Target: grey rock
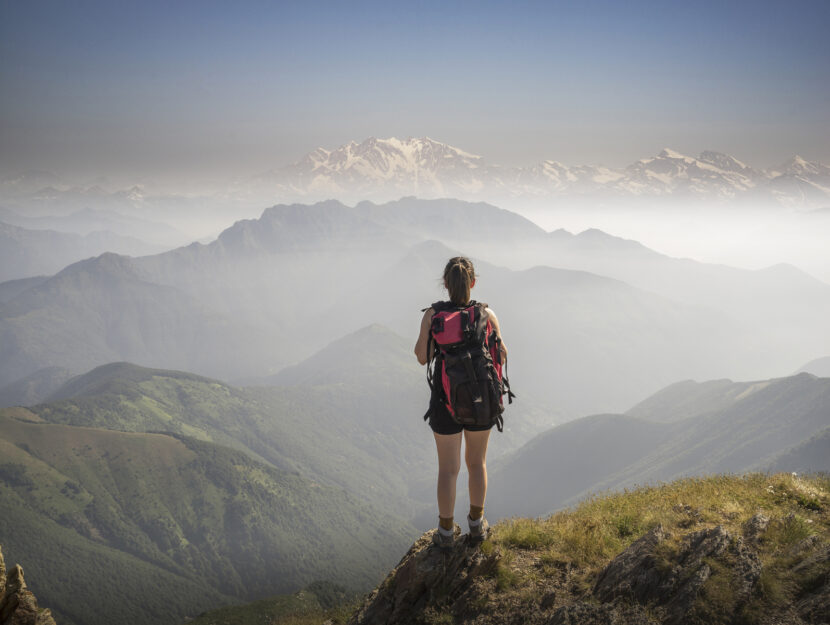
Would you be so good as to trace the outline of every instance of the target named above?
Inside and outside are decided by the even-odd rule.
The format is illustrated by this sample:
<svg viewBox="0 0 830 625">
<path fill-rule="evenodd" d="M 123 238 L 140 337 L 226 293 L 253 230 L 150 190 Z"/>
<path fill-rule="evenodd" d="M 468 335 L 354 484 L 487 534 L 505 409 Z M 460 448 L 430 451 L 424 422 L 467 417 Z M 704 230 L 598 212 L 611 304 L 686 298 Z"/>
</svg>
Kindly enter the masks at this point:
<svg viewBox="0 0 830 625">
<path fill-rule="evenodd" d="M 671 588 L 665 586 L 666 578 L 659 569 L 657 560 L 654 553 L 656 546 L 668 537 L 660 524 L 638 539 L 612 561 L 601 573 L 594 587 L 594 594 L 601 602 L 612 602 L 616 597 L 621 597 L 646 601 L 655 595 Z"/>
<path fill-rule="evenodd" d="M 398 565 L 355 613 L 349 621 L 350 625 L 369 625 L 419 623 L 426 608 L 442 605 L 451 610 L 460 610 L 464 608 L 466 597 L 465 593 L 477 577 L 491 570 L 498 560 L 498 555 L 487 557 L 465 537 L 460 537 L 460 528 L 456 525 L 455 542 L 452 550 L 442 551 L 432 545 L 432 535 L 435 530 L 428 532 L 416 541 Z"/>
<path fill-rule="evenodd" d="M 756 542 L 766 530 L 770 522 L 770 518 L 761 512 L 759 512 L 743 524 L 743 535 L 746 540 L 752 542 Z"/>
<path fill-rule="evenodd" d="M 24 578 L 22 566 L 16 565 L 6 573 L 5 564 L 0 551 L 0 625 L 56 625 L 49 609 L 39 609 L 37 601 L 32 592 L 28 590 Z"/>
<path fill-rule="evenodd" d="M 657 560 L 656 547 L 666 538 L 662 528 L 658 526 L 633 543 L 610 563 L 600 575 L 594 589 L 594 596 L 602 602 L 607 603 L 619 599 L 627 599 L 664 608 L 666 625 L 679 625 L 687 621 L 688 615 L 701 589 L 712 574 L 710 566 L 704 561 L 708 558 L 726 557 L 727 551 L 734 560 L 734 568 L 739 584 L 736 597 L 739 603 L 749 598 L 761 574 L 761 564 L 756 553 L 747 547 L 740 538 L 734 538 L 721 526 L 692 533 L 684 538 L 679 552 L 671 563 Z"/>
<path fill-rule="evenodd" d="M 830 623 L 830 581 L 825 573 L 824 583 L 814 590 L 810 592 L 796 602 L 795 608 L 801 618 L 810 623 Z M 825 545 L 821 550 L 806 558 L 793 567 L 792 572 L 800 577 L 815 571 L 827 570 L 830 559 L 830 545 Z M 801 543 L 805 543 L 815 537 L 810 537 Z M 817 539 L 812 541 L 813 545 L 819 541 Z"/>
</svg>

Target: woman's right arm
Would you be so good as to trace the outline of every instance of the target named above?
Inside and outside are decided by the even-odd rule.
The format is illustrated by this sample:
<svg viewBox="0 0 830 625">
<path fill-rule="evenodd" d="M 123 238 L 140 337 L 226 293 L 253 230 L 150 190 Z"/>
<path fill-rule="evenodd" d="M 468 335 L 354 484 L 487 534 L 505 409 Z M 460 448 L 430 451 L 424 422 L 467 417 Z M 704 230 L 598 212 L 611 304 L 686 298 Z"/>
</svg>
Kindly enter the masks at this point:
<svg viewBox="0 0 830 625">
<path fill-rule="evenodd" d="M 430 343 L 429 338 L 432 318 L 434 314 L 434 310 L 430 308 L 425 311 L 422 318 L 419 336 L 415 346 L 414 352 L 419 363 L 423 365 L 427 364 L 430 355 L 429 353 Z"/>
</svg>

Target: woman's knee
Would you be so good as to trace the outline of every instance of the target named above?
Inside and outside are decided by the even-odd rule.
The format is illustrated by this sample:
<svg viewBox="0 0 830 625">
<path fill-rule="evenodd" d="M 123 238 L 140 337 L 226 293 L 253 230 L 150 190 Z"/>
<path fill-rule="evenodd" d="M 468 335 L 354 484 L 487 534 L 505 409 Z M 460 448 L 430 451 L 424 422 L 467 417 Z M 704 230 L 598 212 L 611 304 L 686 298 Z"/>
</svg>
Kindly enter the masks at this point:
<svg viewBox="0 0 830 625">
<path fill-rule="evenodd" d="M 476 472 L 486 473 L 486 464 L 485 460 L 481 458 L 477 458 L 465 457 L 466 465 L 469 473 Z"/>
<path fill-rule="evenodd" d="M 460 471 L 460 462 L 455 462 L 453 463 L 443 463 L 439 465 L 439 477 L 449 477 L 447 478 L 457 477 Z"/>
</svg>

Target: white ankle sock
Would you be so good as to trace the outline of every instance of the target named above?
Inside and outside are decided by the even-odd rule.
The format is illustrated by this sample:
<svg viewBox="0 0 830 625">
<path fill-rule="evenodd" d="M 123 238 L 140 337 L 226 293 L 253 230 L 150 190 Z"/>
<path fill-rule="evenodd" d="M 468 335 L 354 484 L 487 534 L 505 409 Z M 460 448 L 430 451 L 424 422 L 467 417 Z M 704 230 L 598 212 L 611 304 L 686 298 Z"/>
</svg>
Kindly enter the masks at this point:
<svg viewBox="0 0 830 625">
<path fill-rule="evenodd" d="M 468 521 L 468 525 L 471 527 L 476 527 L 480 525 L 483 517 L 480 517 L 480 518 L 476 520 L 472 520 L 468 515 L 467 519 Z"/>
<path fill-rule="evenodd" d="M 454 534 L 454 530 L 447 530 L 442 527 L 438 526 L 438 532 L 442 535 L 446 537 L 447 536 L 453 536 Z"/>
</svg>

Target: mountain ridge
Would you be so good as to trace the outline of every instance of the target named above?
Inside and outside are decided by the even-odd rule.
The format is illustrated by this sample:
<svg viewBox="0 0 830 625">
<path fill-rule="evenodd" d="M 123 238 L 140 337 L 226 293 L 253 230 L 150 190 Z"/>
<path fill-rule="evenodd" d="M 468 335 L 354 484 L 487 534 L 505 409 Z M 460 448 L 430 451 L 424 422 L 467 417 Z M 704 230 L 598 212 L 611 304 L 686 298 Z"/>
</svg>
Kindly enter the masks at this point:
<svg viewBox="0 0 830 625">
<path fill-rule="evenodd" d="M 481 157 L 428 137 L 407 139 L 370 137 L 361 142 L 352 141 L 333 149 L 316 148 L 294 163 L 256 175 L 250 183 L 268 186 L 284 196 L 311 197 L 325 195 L 391 199 L 389 194 L 441 197 L 453 196 L 467 199 L 493 197 L 557 197 L 585 195 L 628 197 L 675 195 L 713 200 L 739 200 L 745 197 L 760 198 L 789 206 L 817 206 L 830 199 L 830 167 L 795 156 L 776 168 L 755 169 L 727 154 L 706 150 L 695 158 L 667 148 L 652 157 L 646 157 L 619 169 L 591 165 L 569 166 L 550 160 L 527 167 L 504 167 L 488 163 Z M 789 191 L 793 183 L 809 189 L 806 201 L 804 189 Z"/>
<path fill-rule="evenodd" d="M 368 595 L 349 620 L 349 625 L 413 625 L 422 623 L 564 625 L 663 625 L 789 622 L 794 625 L 823 624 L 830 601 L 830 584 L 827 580 L 830 525 L 827 476 L 755 475 L 742 476 L 712 475 L 589 498 L 573 508 L 542 519 L 513 518 L 495 525 L 484 543 L 474 544 L 457 527 L 452 547 L 443 553 L 432 545 L 432 530 L 417 540 L 383 582 Z"/>
<path fill-rule="evenodd" d="M 711 473 L 757 471 L 773 466 L 794 449 L 810 442 L 813 458 L 820 458 L 817 450 L 826 449 L 828 439 L 823 433 L 827 427 L 830 401 L 830 379 L 803 373 L 790 377 L 738 383 L 720 380 L 700 384 L 688 381 L 674 384 L 640 402 L 625 414 L 593 415 L 570 421 L 541 433 L 522 447 L 492 464 L 488 505 L 505 517 L 508 513 L 529 516 L 545 514 L 577 501 L 590 493 Z M 532 475 L 551 476 L 532 491 L 523 488 Z M 829 471 L 830 465 L 825 461 L 807 467 L 812 471 Z"/>
</svg>

